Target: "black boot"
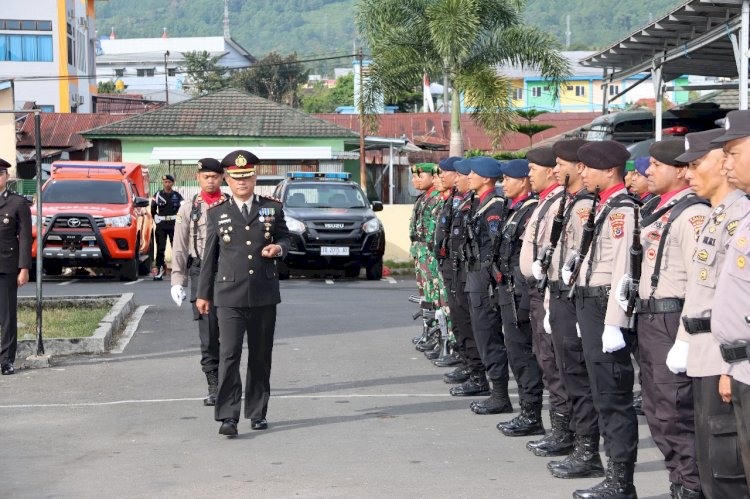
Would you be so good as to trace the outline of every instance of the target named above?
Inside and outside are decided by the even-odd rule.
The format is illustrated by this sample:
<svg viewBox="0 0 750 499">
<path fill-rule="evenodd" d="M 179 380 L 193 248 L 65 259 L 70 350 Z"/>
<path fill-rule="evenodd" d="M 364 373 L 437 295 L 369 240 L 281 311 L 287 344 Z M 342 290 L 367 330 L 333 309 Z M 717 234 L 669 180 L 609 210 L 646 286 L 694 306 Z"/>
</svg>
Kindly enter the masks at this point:
<svg viewBox="0 0 750 499">
<path fill-rule="evenodd" d="M 497 428 L 500 431 L 506 436 L 510 436 L 514 437 L 521 436 L 541 435 L 545 434 L 545 430 L 543 426 L 541 415 L 542 404 L 534 405 L 521 402 L 521 413 L 508 422 L 504 422 L 498 423 Z"/>
<path fill-rule="evenodd" d="M 599 453 L 599 435 L 575 435 L 575 446 L 573 451 L 569 456 L 562 460 L 549 462 L 547 466 L 552 475 L 558 478 L 583 478 L 604 477 L 605 473 Z"/>
<path fill-rule="evenodd" d="M 634 464 L 630 463 L 614 462 L 610 460 L 606 472 L 604 481 L 588 489 L 576 490 L 573 494 L 574 499 L 637 499 L 636 489 L 633 482 Z"/>
<path fill-rule="evenodd" d="M 683 484 L 680 484 L 675 487 L 677 494 L 677 499 L 701 499 L 704 497 L 701 490 L 694 490 L 686 488 Z"/>
<path fill-rule="evenodd" d="M 207 381 L 208 387 L 208 393 L 203 402 L 205 406 L 215 406 L 216 402 L 216 396 L 218 389 L 218 370 L 213 370 L 205 373 Z"/>
<path fill-rule="evenodd" d="M 418 343 L 415 348 L 419 351 L 424 352 L 431 350 L 432 350 L 436 347 L 435 346 L 439 344 L 439 342 L 433 338 L 431 338 L 424 342 Z"/>
<path fill-rule="evenodd" d="M 489 388 L 490 388 L 484 371 L 475 371 L 470 374 L 469 379 L 457 386 L 451 388 L 449 393 L 454 396 L 482 396 L 490 394 Z"/>
<path fill-rule="evenodd" d="M 471 369 L 466 365 L 461 365 L 451 372 L 447 373 L 443 375 L 443 382 L 450 384 L 455 384 L 462 383 L 468 380 L 471 373 Z"/>
<path fill-rule="evenodd" d="M 491 414 L 510 413 L 514 411 L 508 393 L 508 378 L 502 379 L 493 379 L 491 392 L 489 398 L 482 401 L 476 402 L 471 404 L 471 409 L 475 414 L 486 415 Z"/>
<path fill-rule="evenodd" d="M 574 434 L 569 428 L 570 421 L 569 416 L 555 411 L 551 411 L 551 416 L 552 431 L 545 442 L 539 441 L 538 443 L 528 442 L 527 447 L 537 456 L 544 457 L 561 456 L 565 456 L 573 451 L 574 443 Z"/>
<path fill-rule="evenodd" d="M 455 350 L 448 355 L 439 357 L 439 358 L 433 361 L 433 364 L 438 367 L 449 367 L 461 364 L 463 362 L 459 354 Z"/>
</svg>

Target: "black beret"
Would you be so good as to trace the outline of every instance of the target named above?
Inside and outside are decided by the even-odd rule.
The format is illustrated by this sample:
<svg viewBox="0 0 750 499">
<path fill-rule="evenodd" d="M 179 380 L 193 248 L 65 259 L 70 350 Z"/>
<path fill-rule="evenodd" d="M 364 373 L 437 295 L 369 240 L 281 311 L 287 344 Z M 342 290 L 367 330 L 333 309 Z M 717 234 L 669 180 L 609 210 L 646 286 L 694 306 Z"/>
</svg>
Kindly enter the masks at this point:
<svg viewBox="0 0 750 499">
<path fill-rule="evenodd" d="M 577 162 L 582 161 L 579 159 L 578 150 L 590 141 L 584 139 L 576 138 L 574 139 L 569 139 L 558 141 L 552 146 L 553 148 L 554 155 L 566 161 Z"/>
<path fill-rule="evenodd" d="M 4 171 L 12 167 L 12 165 L 6 161 L 1 158 L 0 159 L 0 172 Z"/>
<path fill-rule="evenodd" d="M 556 166 L 556 157 L 551 146 L 542 146 L 529 150 L 526 154 L 526 158 L 531 163 L 544 167 L 552 167 Z"/>
<path fill-rule="evenodd" d="M 175 180 L 173 175 L 169 174 L 166 174 L 162 176 L 162 180 L 168 180 L 172 182 L 176 181 Z"/>
<path fill-rule="evenodd" d="M 677 158 L 685 153 L 685 142 L 684 138 L 672 138 L 655 142 L 649 147 L 649 154 L 651 157 L 664 164 L 679 167 L 686 166 L 686 163 L 677 160 Z"/>
<path fill-rule="evenodd" d="M 579 148 L 577 152 L 579 160 L 587 167 L 599 170 L 603 170 L 613 168 L 624 167 L 627 161 L 630 157 L 630 153 L 621 143 L 609 140 L 602 141 L 593 141 L 586 144 Z"/>
<path fill-rule="evenodd" d="M 440 161 L 439 164 L 440 169 L 447 172 L 452 171 L 456 171 L 455 163 L 464 159 L 463 157 L 455 156 L 451 156 Z"/>
<path fill-rule="evenodd" d="M 227 174 L 231 177 L 236 178 L 243 178 L 255 176 L 255 165 L 260 162 L 259 158 L 251 152 L 244 150 L 237 150 L 228 154 L 222 159 L 221 164 L 225 169 Z"/>
<path fill-rule="evenodd" d="M 198 161 L 198 172 L 212 172 L 222 174 L 224 171 L 223 167 L 219 161 L 213 158 L 203 158 Z"/>
</svg>

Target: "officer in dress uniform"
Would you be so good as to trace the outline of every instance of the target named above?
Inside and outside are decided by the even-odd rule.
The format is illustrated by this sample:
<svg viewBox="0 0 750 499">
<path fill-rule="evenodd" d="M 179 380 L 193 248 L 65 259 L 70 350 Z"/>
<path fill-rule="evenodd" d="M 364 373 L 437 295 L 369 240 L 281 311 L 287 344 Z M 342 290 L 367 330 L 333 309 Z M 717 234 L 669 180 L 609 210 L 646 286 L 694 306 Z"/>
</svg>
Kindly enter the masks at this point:
<svg viewBox="0 0 750 499">
<path fill-rule="evenodd" d="M 494 263 L 493 274 L 497 283 L 496 295 L 501 317 L 510 367 L 518 384 L 521 412 L 511 420 L 498 423 L 496 428 L 507 436 L 520 436 L 541 435 L 545 433 L 541 417 L 543 388 L 542 373 L 533 350 L 528 283 L 519 270 L 519 261 L 524 232 L 538 200 L 532 192 L 529 177 L 529 159 L 516 159 L 501 164 L 503 193 L 511 202 L 508 216 L 494 244 L 498 250 L 493 256 Z M 533 150 L 526 156 L 534 161 Z"/>
<path fill-rule="evenodd" d="M 599 187 L 600 193 L 593 220 L 590 216 L 584 223 L 593 237 L 588 248 L 581 244 L 576 251 L 571 252 L 561 274 L 563 281 L 575 286 L 574 291 L 579 329 L 595 407 L 599 415 L 599 425 L 604 441 L 605 453 L 609 459 L 604 481 L 590 488 L 574 491 L 574 497 L 580 499 L 600 499 L 613 497 L 635 499 L 636 493 L 633 477 L 638 441 L 638 424 L 633 404 L 634 371 L 629 348 L 621 329 L 628 326 L 629 320 L 610 291 L 626 272 L 634 222 L 633 200 L 627 192 L 622 181 L 629 153 L 622 144 L 612 141 L 599 141 L 586 144 L 578 149 L 578 157 L 585 166 L 582 172 L 582 179 L 587 190 L 594 191 Z M 590 220 L 594 227 L 587 225 Z"/>
<path fill-rule="evenodd" d="M 718 276 L 711 320 L 711 332 L 719 343 L 723 359 L 730 364 L 727 374 L 732 378 L 728 386 L 720 384 L 719 391 L 723 401 L 732 404 L 736 421 L 742 459 L 746 480 L 750 480 L 750 352 L 748 348 L 750 341 L 750 308 L 747 298 L 750 294 L 750 213 L 746 213 L 737 226 L 726 247 L 726 256 Z M 746 193 L 750 193 L 750 111 L 733 111 L 727 114 L 725 125 L 725 133 L 713 141 L 722 145 L 726 156 L 724 168 L 731 183 Z"/>
<path fill-rule="evenodd" d="M 270 392 L 270 377 L 277 304 L 281 302 L 276 259 L 288 253 L 290 242 L 281 202 L 275 199 L 253 194 L 256 182 L 255 166 L 259 161 L 255 155 L 245 150 L 238 150 L 227 155 L 222 161 L 233 197 L 208 211 L 206 240 L 199 280 L 196 305 L 202 315 L 208 314 L 211 306 L 217 307 L 220 336 L 219 382 L 215 410 L 215 420 L 223 422 L 218 433 L 231 437 L 237 435 L 237 425 L 240 415 L 242 388 L 240 369 L 242 347 L 246 333 L 248 338 L 248 356 L 245 397 L 245 417 L 251 420 L 251 429 L 262 430 L 267 428 L 266 414 Z"/>
<path fill-rule="evenodd" d="M 723 128 L 687 134 L 685 138 L 686 152 L 676 159 L 688 164 L 686 178 L 697 195 L 710 201 L 713 210 L 706 220 L 698 237 L 696 250 L 692 257 L 693 266 L 689 274 L 682 318 L 676 340 L 686 342 L 687 352 L 684 366 L 693 386 L 695 427 L 695 447 L 702 491 L 706 499 L 733 498 L 750 498 L 741 463 L 737 458 L 739 451 L 736 425 L 732 405 L 722 401 L 719 391 L 720 384 L 729 384 L 729 365 L 722 359 L 718 341 L 711 333 L 711 319 L 717 275 L 724 262 L 727 242 L 736 231 L 742 217 L 750 211 L 750 202 L 742 191 L 733 187 L 722 170 L 724 155 L 721 144 L 712 144 L 711 141 L 724 134 Z"/>
<path fill-rule="evenodd" d="M 223 167 L 218 160 L 211 158 L 204 158 L 198 161 L 197 181 L 201 190 L 195 195 L 190 203 L 183 203 L 177 214 L 172 251 L 171 295 L 177 306 L 181 306 L 182 302 L 186 297 L 185 288 L 190 277 L 190 300 L 193 311 L 193 319 L 198 322 L 198 326 L 201 349 L 201 366 L 207 380 L 208 394 L 203 401 L 204 405 L 214 406 L 218 387 L 219 347 L 219 330 L 216 309 L 212 307 L 207 315 L 200 315 L 195 304 L 202 257 L 206 236 L 206 223 L 208 210 L 224 202 L 226 198 L 220 189 L 223 179 Z"/>
<path fill-rule="evenodd" d="M 530 444 L 529 448 L 536 456 L 565 456 L 573 449 L 574 436 L 570 429 L 570 412 L 567 395 L 559 371 L 552 341 L 549 319 L 549 310 L 545 302 L 545 294 L 537 289 L 537 280 L 542 278 L 541 272 L 534 269 L 550 246 L 551 232 L 553 221 L 564 195 L 564 188 L 558 184 L 552 170 L 557 164 L 551 146 L 530 151 L 530 178 L 533 191 L 539 195 L 539 202 L 531 216 L 529 227 L 525 232 L 520 257 L 520 269 L 529 284 L 529 291 L 534 353 L 542 371 L 544 383 L 549 395 L 552 433 L 539 441 Z"/>
<path fill-rule="evenodd" d="M 31 215 L 29 205 L 25 198 L 7 189 L 9 177 L 8 169 L 12 166 L 0 157 L 0 256 L 0 326 L 0 368 L 2 375 L 11 375 L 15 373 L 14 365 L 17 346 L 17 289 L 28 282 L 32 260 L 31 253 L 32 236 L 31 231 Z"/>
<path fill-rule="evenodd" d="M 643 256 L 636 311 L 644 412 L 654 441 L 664 456 L 666 465 L 670 473 L 670 488 L 685 498 L 700 497 L 700 482 L 695 452 L 692 382 L 684 373 L 687 354 L 687 343 L 676 339 L 681 316 L 687 282 L 697 237 L 710 210 L 708 203 L 696 196 L 685 177 L 687 165 L 676 158 L 685 152 L 684 139 L 669 139 L 653 143 L 649 150 L 651 161 L 647 171 L 649 188 L 656 196 L 642 209 L 641 236 Z M 623 290 L 625 285 L 621 284 L 616 290 Z"/>
<path fill-rule="evenodd" d="M 164 256 L 168 238 L 173 245 L 175 222 L 177 213 L 183 201 L 183 197 L 178 192 L 173 190 L 174 178 L 172 175 L 164 175 L 162 178 L 163 189 L 156 193 L 151 202 L 151 213 L 156 224 L 155 235 L 156 233 L 156 267 L 157 271 L 154 276 L 154 280 L 161 280 L 165 272 L 165 266 Z"/>
</svg>

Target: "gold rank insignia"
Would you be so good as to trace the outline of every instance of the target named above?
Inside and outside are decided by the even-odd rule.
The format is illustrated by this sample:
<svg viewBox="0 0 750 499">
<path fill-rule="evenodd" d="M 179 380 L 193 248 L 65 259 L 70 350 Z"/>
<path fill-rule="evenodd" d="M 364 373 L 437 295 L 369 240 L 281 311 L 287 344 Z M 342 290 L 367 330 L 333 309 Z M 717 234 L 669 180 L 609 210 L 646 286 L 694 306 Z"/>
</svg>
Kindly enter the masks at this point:
<svg viewBox="0 0 750 499">
<path fill-rule="evenodd" d="M 725 218 L 726 217 L 726 213 L 719 213 L 721 214 L 717 215 L 715 219 L 717 224 L 722 222 Z"/>
<path fill-rule="evenodd" d="M 738 239 L 737 244 L 740 247 L 744 247 L 747 243 L 747 237 L 743 236 Z"/>
<path fill-rule="evenodd" d="M 715 226 L 711 226 L 710 228 L 709 226 L 709 231 L 710 233 L 714 233 L 716 232 L 716 228 Z"/>
<path fill-rule="evenodd" d="M 708 271 L 706 268 L 702 268 L 699 273 L 699 278 L 704 281 L 707 280 L 708 276 Z"/>
<path fill-rule="evenodd" d="M 745 265 L 745 257 L 741 255 L 737 258 L 737 264 L 738 268 L 743 269 L 744 269 Z"/>
<path fill-rule="evenodd" d="M 734 234 L 738 225 L 739 221 L 740 220 L 736 220 L 729 222 L 727 225 L 727 230 L 730 237 L 734 236 Z"/>
<path fill-rule="evenodd" d="M 697 253 L 697 257 L 699 261 L 704 262 L 706 262 L 708 258 L 709 254 L 704 248 Z"/>
</svg>

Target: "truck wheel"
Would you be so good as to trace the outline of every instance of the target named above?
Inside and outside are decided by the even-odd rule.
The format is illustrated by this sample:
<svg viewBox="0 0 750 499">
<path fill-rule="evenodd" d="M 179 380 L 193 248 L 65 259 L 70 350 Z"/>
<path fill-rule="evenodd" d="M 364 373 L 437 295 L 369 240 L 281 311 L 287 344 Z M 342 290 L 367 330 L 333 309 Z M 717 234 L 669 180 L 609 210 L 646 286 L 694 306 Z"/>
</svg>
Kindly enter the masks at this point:
<svg viewBox="0 0 750 499">
<path fill-rule="evenodd" d="M 145 276 L 150 274 L 153 262 L 153 248 L 154 250 L 153 241 L 153 233 L 150 237 L 149 247 L 149 251 L 147 259 L 141 262 L 139 258 L 138 271 L 139 276 Z"/>
<path fill-rule="evenodd" d="M 129 261 L 123 262 L 120 267 L 119 277 L 121 281 L 134 281 L 138 279 L 138 269 L 139 261 L 137 257 Z"/>
<path fill-rule="evenodd" d="M 46 275 L 53 276 L 58 276 L 62 274 L 63 268 L 62 264 L 55 262 L 50 262 L 43 265 L 43 270 Z"/>
<path fill-rule="evenodd" d="M 383 273 L 383 264 L 382 257 L 379 257 L 378 259 L 370 263 L 366 268 L 366 276 L 367 280 L 378 280 L 382 279 Z"/>
<path fill-rule="evenodd" d="M 344 271 L 345 277 L 350 278 L 355 278 L 359 277 L 361 266 L 360 264 L 352 264 L 350 265 L 345 267 Z"/>
<path fill-rule="evenodd" d="M 277 264 L 277 271 L 279 279 L 280 280 L 288 280 L 290 276 L 290 272 L 288 266 L 282 261 L 278 261 Z"/>
</svg>

